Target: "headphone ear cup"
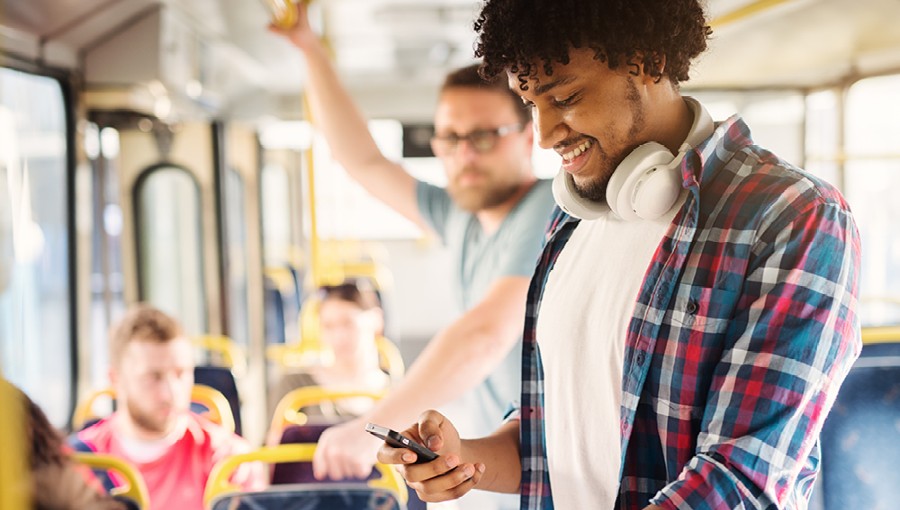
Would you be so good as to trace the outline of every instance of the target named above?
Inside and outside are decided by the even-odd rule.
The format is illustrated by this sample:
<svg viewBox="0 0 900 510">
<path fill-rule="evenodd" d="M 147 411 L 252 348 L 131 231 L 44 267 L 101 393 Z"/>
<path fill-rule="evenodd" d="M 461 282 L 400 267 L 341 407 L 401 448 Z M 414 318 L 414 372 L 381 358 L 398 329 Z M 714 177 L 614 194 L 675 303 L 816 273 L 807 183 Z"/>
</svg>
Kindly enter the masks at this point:
<svg viewBox="0 0 900 510">
<path fill-rule="evenodd" d="M 662 145 L 656 142 L 647 142 L 634 149 L 618 166 L 611 177 L 607 186 L 606 195 L 608 205 L 617 216 L 627 221 L 657 218 L 666 212 L 676 200 L 680 191 L 676 179 L 673 187 L 668 166 L 674 161 L 673 155 Z M 659 211 L 665 204 L 665 208 Z"/>
<path fill-rule="evenodd" d="M 666 166 L 657 166 L 644 173 L 641 179 L 636 183 L 632 200 L 633 209 L 640 218 L 647 220 L 651 220 L 659 218 L 666 214 L 676 202 L 681 192 L 680 174 L 669 165 Z"/>
</svg>

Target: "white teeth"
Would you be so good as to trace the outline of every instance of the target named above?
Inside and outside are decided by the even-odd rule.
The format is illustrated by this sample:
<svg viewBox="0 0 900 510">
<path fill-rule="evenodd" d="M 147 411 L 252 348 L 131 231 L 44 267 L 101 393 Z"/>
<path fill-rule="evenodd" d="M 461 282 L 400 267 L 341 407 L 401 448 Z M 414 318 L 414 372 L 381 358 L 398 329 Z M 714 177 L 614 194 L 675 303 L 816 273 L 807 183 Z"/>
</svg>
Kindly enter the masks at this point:
<svg viewBox="0 0 900 510">
<path fill-rule="evenodd" d="M 590 148 L 592 144 L 590 140 L 587 140 L 581 144 L 573 150 L 569 152 L 562 154 L 562 158 L 568 162 L 585 152 Z"/>
</svg>

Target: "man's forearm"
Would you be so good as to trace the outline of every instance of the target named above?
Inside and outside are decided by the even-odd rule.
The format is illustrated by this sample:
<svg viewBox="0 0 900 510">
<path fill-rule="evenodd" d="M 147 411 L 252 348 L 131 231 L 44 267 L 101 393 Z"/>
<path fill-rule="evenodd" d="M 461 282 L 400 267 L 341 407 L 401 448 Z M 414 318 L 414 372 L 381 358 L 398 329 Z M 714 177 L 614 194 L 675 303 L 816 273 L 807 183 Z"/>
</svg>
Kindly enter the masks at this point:
<svg viewBox="0 0 900 510">
<path fill-rule="evenodd" d="M 489 437 L 462 441 L 461 461 L 465 463 L 484 464 L 486 469 L 482 478 L 476 487 L 477 489 L 504 493 L 518 493 L 521 482 L 521 465 L 519 443 L 519 420 L 514 420 L 504 424 Z"/>
<path fill-rule="evenodd" d="M 501 341 L 496 338 L 491 338 L 480 332 L 469 332 L 463 335 L 458 334 L 458 329 L 452 325 L 434 338 L 416 360 L 405 376 L 390 392 L 386 397 L 378 402 L 369 416 L 371 420 L 398 427 L 408 426 L 425 409 L 439 407 L 459 397 L 482 382 L 492 371 L 508 351 L 488 353 L 480 344 Z"/>
<path fill-rule="evenodd" d="M 316 41 L 307 43 L 302 48 L 307 63 L 307 83 L 306 92 L 313 122 L 325 137 L 333 155 L 345 168 L 353 177 L 357 170 L 374 160 L 383 158 L 368 129 L 367 122 L 342 83 L 323 45 Z"/>
</svg>

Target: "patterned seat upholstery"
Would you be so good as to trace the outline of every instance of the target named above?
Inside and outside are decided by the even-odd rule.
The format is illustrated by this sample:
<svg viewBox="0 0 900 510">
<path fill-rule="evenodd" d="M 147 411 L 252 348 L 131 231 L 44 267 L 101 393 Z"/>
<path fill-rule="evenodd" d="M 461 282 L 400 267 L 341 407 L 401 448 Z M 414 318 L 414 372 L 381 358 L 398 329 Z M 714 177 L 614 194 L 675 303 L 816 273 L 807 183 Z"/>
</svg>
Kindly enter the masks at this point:
<svg viewBox="0 0 900 510">
<path fill-rule="evenodd" d="M 405 508 L 391 491 L 368 488 L 364 486 L 343 484 L 315 485 L 306 484 L 302 485 L 284 485 L 274 486 L 264 491 L 231 494 L 217 499 L 212 503 L 211 510 L 281 510 L 285 509 L 308 510 L 404 510 Z"/>
</svg>

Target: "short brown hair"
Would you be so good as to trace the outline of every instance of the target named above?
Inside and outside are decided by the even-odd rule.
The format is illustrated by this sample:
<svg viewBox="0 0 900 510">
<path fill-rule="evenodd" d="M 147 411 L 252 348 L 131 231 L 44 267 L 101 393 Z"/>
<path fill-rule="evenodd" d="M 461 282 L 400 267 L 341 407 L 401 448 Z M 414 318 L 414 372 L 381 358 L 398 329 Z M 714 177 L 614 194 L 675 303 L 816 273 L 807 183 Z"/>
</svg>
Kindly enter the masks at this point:
<svg viewBox="0 0 900 510">
<path fill-rule="evenodd" d="M 111 361 L 114 365 L 119 362 L 128 344 L 135 340 L 165 343 L 172 341 L 182 335 L 182 329 L 176 320 L 160 310 L 145 303 L 138 303 L 126 312 L 119 322 L 113 326 L 110 332 L 110 349 Z"/>
<path fill-rule="evenodd" d="M 531 121 L 530 111 L 525 106 L 520 97 L 510 89 L 508 83 L 503 76 L 494 76 L 489 79 L 483 78 L 479 72 L 481 64 L 474 64 L 455 70 L 446 76 L 440 91 L 442 93 L 449 89 L 456 88 L 472 88 L 498 92 L 505 95 L 510 99 L 519 120 L 523 126 L 527 124 Z"/>
<path fill-rule="evenodd" d="M 332 299 L 348 302 L 354 304 L 363 310 L 368 310 L 381 307 L 380 298 L 372 285 L 368 280 L 362 279 L 358 280 L 354 279 L 348 279 L 337 285 L 324 285 L 319 288 L 319 298 L 321 302 Z"/>
</svg>

